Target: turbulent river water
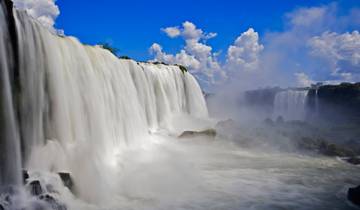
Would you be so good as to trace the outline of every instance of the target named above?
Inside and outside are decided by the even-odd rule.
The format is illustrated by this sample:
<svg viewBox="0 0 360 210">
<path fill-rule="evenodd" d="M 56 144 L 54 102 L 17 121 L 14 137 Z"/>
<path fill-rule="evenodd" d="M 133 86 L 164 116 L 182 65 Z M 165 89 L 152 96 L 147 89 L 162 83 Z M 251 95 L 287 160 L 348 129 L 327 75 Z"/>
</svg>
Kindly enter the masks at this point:
<svg viewBox="0 0 360 210">
<path fill-rule="evenodd" d="M 10 10 L 9 1 L 0 0 L 0 30 L 1 104 L 0 119 L 1 125 L 0 153 L 0 205 L 5 209 L 57 209 L 42 200 L 30 195 L 29 186 L 22 187 L 21 170 L 28 169 L 30 177 L 28 181 L 39 180 L 44 193 L 49 195 L 70 210 L 95 209 L 355 209 L 346 199 L 346 188 L 360 183 L 360 168 L 345 163 L 337 159 L 305 155 L 263 147 L 243 148 L 236 140 L 236 136 L 229 139 L 221 135 L 216 137 L 202 136 L 177 138 L 184 131 L 190 130 L 199 131 L 215 127 L 217 120 L 209 117 L 204 97 L 196 80 L 190 73 L 183 71 L 177 66 L 136 62 L 132 60 L 121 60 L 99 46 L 85 46 L 73 37 L 61 37 L 51 33 L 22 11 Z M 69 172 L 74 182 L 73 193 L 62 184 L 57 172 Z"/>
</svg>

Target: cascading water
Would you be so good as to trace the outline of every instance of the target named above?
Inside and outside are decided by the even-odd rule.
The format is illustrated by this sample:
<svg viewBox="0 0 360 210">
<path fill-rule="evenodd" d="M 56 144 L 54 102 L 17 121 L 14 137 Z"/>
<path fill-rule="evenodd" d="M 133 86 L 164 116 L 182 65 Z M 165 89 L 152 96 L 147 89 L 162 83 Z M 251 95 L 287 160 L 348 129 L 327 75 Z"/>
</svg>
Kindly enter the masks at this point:
<svg viewBox="0 0 360 210">
<path fill-rule="evenodd" d="M 0 129 L 0 186 L 9 185 L 19 185 L 21 182 L 20 173 L 21 167 L 20 146 L 20 142 L 14 105 L 14 101 L 15 97 L 12 95 L 13 89 L 15 89 L 13 81 L 14 77 L 15 66 L 14 51 L 11 40 L 9 36 L 11 33 L 9 23 L 12 21 L 8 19 L 12 16 L 6 8 L 5 2 L 0 1 L 0 120 L 1 124 Z"/>
<path fill-rule="evenodd" d="M 278 92 L 275 96 L 274 103 L 274 111 L 273 116 L 276 120 L 277 117 L 281 116 L 286 120 L 303 120 L 305 119 L 306 109 L 306 103 L 308 92 L 307 90 L 285 90 L 287 91 L 282 91 Z"/>
<path fill-rule="evenodd" d="M 208 118 L 207 107 L 198 83 L 190 73 L 181 71 L 177 66 L 158 65 L 118 59 L 108 51 L 98 47 L 84 46 L 73 37 L 59 37 L 49 32 L 23 12 L 15 11 L 10 15 L 14 20 L 11 28 L 4 0 L 0 0 L 1 5 L 0 12 L 0 107 L 1 134 L 0 143 L 0 186 L 21 184 L 21 168 L 29 170 L 29 178 L 23 194 L 10 198 L 0 191 L 0 209 L 102 210 L 137 209 L 353 209 L 346 202 L 345 186 L 352 186 L 359 181 L 360 171 L 333 158 L 306 156 L 273 150 L 268 138 L 281 139 L 281 148 L 293 145 L 291 140 L 262 134 L 263 129 L 247 129 L 229 128 L 215 137 L 205 135 L 186 138 L 176 138 L 184 130 L 202 130 L 214 126 L 214 121 Z M 283 91 L 276 96 L 275 107 L 285 118 L 300 119 L 303 115 L 293 115 L 304 109 L 306 92 Z M 56 172 L 69 172 L 74 182 L 74 189 L 71 193 L 62 183 Z M 42 191 L 40 196 L 29 195 L 29 182 L 33 180 L 40 181 Z"/>
<path fill-rule="evenodd" d="M 84 46 L 73 37 L 59 37 L 46 30 L 24 12 L 14 11 L 19 55 L 20 83 L 19 90 L 12 91 L 9 76 L 14 56 L 8 43 L 9 37 L 5 15 L 6 9 L 0 10 L 1 90 L 1 118 L 3 122 L 1 144 L 2 154 L 0 183 L 20 183 L 20 147 L 12 98 L 17 96 L 22 146 L 23 162 L 26 169 L 54 172 L 65 171 L 71 172 L 76 184 L 79 195 L 86 200 L 97 202 L 99 193 L 112 188 L 109 180 L 100 178 L 113 173 L 112 167 L 124 149 L 148 144 L 152 139 L 149 133 L 170 128 L 167 123 L 175 116 L 184 116 L 202 118 L 207 117 L 207 108 L 199 86 L 193 76 L 186 72 L 182 72 L 179 67 L 135 62 L 131 60 L 121 60 L 100 47 Z"/>
</svg>

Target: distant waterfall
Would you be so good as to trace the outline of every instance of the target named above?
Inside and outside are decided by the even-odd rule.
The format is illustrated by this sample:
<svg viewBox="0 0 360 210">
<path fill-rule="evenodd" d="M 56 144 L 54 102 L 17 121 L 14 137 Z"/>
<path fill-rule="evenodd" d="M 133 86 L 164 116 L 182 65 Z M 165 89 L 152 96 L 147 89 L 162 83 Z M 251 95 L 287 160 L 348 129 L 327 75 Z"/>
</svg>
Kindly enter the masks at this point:
<svg viewBox="0 0 360 210">
<path fill-rule="evenodd" d="M 157 65 L 148 63 L 138 63 L 132 60 L 121 60 L 100 47 L 85 46 L 73 37 L 59 37 L 46 30 L 24 12 L 13 11 L 16 22 L 19 57 L 20 86 L 18 91 L 11 91 L 9 74 L 12 57 L 8 43 L 9 37 L 6 27 L 3 6 L 0 10 L 0 28 L 1 103 L 0 115 L 2 124 L 1 129 L 1 143 L 0 182 L 10 183 L 9 179 L 16 179 L 20 177 L 19 140 L 14 114 L 12 97 L 17 97 L 23 161 L 25 168 L 56 172 L 62 170 L 69 170 L 74 177 L 80 195 L 87 200 L 96 200 L 94 194 L 101 192 L 93 186 L 105 188 L 114 184 L 108 179 L 96 185 L 102 174 L 107 175 L 114 161 L 124 148 L 141 145 L 151 140 L 151 132 L 161 129 L 167 129 L 170 118 L 175 115 L 182 115 L 198 118 L 204 118 L 208 115 L 205 101 L 200 88 L 194 77 L 189 72 L 182 72 L 178 66 Z M 92 184 L 92 190 L 88 189 Z"/>
<path fill-rule="evenodd" d="M 281 116 L 286 120 L 303 120 L 305 119 L 306 109 L 306 103 L 308 92 L 307 90 L 301 90 L 303 91 L 295 90 L 287 90 L 285 91 L 281 91 L 279 92 L 275 95 L 274 106 L 273 118 L 277 119 L 277 117 Z"/>
</svg>

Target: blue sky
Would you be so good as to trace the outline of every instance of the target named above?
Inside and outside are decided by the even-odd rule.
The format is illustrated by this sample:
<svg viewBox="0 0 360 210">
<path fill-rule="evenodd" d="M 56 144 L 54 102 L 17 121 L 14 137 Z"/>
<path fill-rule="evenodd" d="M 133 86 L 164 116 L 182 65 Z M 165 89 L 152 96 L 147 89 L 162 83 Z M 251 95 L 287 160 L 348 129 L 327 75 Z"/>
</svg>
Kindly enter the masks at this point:
<svg viewBox="0 0 360 210">
<path fill-rule="evenodd" d="M 56 21 L 56 27 L 65 30 L 66 34 L 78 37 L 82 42 L 92 44 L 104 42 L 109 42 L 119 49 L 121 54 L 127 55 L 138 60 L 146 60 L 150 58 L 148 49 L 153 42 L 162 43 L 167 51 L 173 53 L 179 49 L 182 43 L 181 40 L 172 40 L 162 34 L 160 29 L 169 26 L 178 25 L 185 21 L 190 21 L 196 24 L 200 28 L 204 30 L 218 33 L 218 38 L 209 41 L 214 49 L 222 50 L 232 43 L 240 33 L 252 26 L 261 36 L 268 31 L 276 31 L 284 29 L 284 15 L 289 12 L 297 8 L 302 7 L 316 6 L 329 3 L 333 1 L 321 0 L 281 0 L 277 1 L 259 0 L 246 1 L 236 0 L 225 0 L 221 1 L 211 0 L 195 0 L 172 1 L 136 0 L 128 1 L 108 0 L 96 1 L 78 0 L 74 1 L 64 0 L 58 0 L 56 2 L 60 9 L 60 14 Z M 355 5 L 360 5 L 358 0 L 339 1 L 342 9 L 346 9 Z"/>
<path fill-rule="evenodd" d="M 34 17 L 51 30 L 64 30 L 65 34 L 77 37 L 82 43 L 91 44 L 109 43 L 119 50 L 119 55 L 126 55 L 136 60 L 157 60 L 172 64 L 181 64 L 187 67 L 196 77 L 204 89 L 213 89 L 218 86 L 230 83 L 241 84 L 241 88 L 260 86 L 307 86 L 317 82 L 336 83 L 345 81 L 352 82 L 360 82 L 360 0 L 293 0 L 263 1 L 255 0 L 249 1 L 229 0 L 217 1 L 213 0 L 153 1 L 143 1 L 135 0 L 129 1 L 107 0 L 97 1 L 75 0 L 13 0 L 18 9 L 25 9 Z"/>
</svg>

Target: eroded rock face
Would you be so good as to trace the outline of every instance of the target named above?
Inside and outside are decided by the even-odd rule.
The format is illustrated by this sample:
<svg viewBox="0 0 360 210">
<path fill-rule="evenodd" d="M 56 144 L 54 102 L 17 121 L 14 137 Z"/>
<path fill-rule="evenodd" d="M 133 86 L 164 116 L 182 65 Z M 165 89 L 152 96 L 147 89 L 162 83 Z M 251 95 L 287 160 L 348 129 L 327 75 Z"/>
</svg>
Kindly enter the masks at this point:
<svg viewBox="0 0 360 210">
<path fill-rule="evenodd" d="M 325 85 L 321 86 L 317 89 L 310 89 L 308 96 L 308 105 L 310 110 L 316 113 L 316 116 L 325 121 L 329 123 L 348 122 L 353 122 L 360 123 L 360 83 L 350 84 L 352 83 L 343 83 L 338 85 Z"/>
<path fill-rule="evenodd" d="M 358 186 L 354 188 L 349 188 L 347 197 L 348 197 L 349 200 L 353 203 L 360 206 L 360 186 Z"/>
</svg>

